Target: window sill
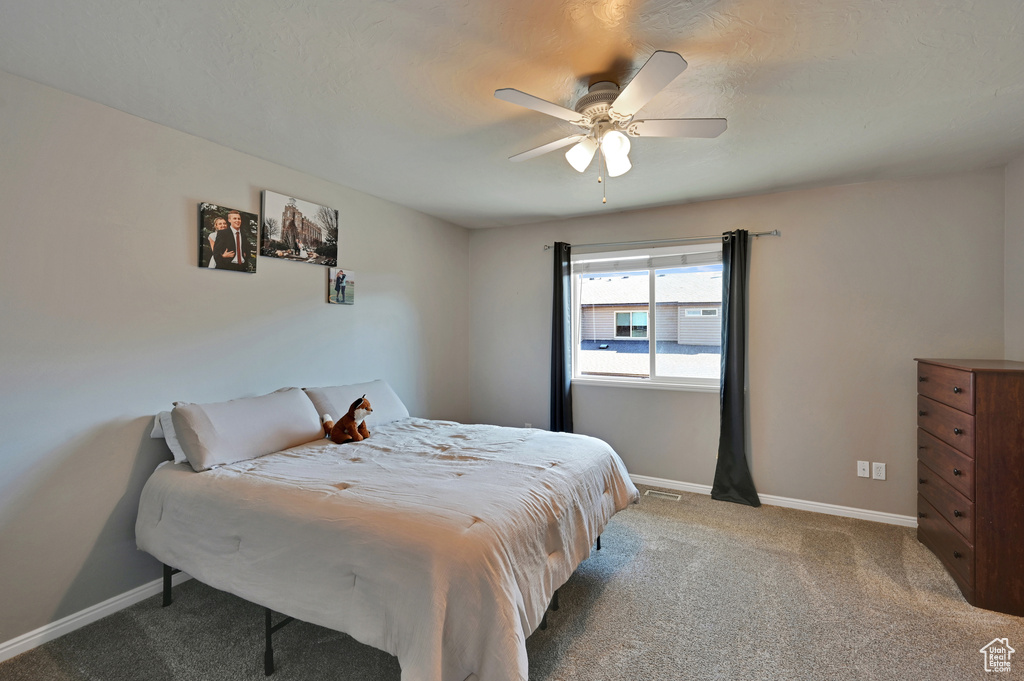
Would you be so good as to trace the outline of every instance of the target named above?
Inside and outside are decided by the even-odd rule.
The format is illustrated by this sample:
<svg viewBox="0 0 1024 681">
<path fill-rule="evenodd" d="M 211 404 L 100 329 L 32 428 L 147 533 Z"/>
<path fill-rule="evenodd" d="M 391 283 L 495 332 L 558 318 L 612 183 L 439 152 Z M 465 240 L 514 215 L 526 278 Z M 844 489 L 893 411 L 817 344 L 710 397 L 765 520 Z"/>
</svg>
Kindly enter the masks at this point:
<svg viewBox="0 0 1024 681">
<path fill-rule="evenodd" d="M 666 382 L 631 379 L 575 377 L 571 381 L 573 385 L 613 387 L 624 388 L 664 390 L 674 391 L 720 393 L 720 385 L 716 384 L 710 385 L 706 384 Z"/>
</svg>

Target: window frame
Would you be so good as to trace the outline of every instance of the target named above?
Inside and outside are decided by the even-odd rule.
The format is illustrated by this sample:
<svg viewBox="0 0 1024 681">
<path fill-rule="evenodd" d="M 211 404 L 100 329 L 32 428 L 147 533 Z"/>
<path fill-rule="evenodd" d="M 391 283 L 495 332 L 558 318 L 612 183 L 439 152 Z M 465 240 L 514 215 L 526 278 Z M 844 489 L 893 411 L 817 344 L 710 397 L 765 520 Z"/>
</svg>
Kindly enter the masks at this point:
<svg viewBox="0 0 1024 681">
<path fill-rule="evenodd" d="M 720 308 L 694 307 L 696 308 L 684 308 L 684 317 L 704 318 L 709 317 L 720 317 Z M 691 312 L 696 313 L 698 314 L 691 314 Z M 709 312 L 712 314 L 707 314 Z"/>
<path fill-rule="evenodd" d="M 649 248 L 644 249 L 591 251 L 580 254 L 574 252 L 570 269 L 571 275 L 572 383 L 582 385 L 704 392 L 720 392 L 722 379 L 716 378 L 662 376 L 657 374 L 657 306 L 656 288 L 658 271 L 687 265 L 663 263 L 664 258 L 689 255 L 705 257 L 709 254 L 716 254 L 718 259 L 706 261 L 702 264 L 721 263 L 722 243 L 718 241 L 711 243 L 690 244 L 685 246 Z M 581 350 L 583 307 L 580 300 L 582 282 L 597 273 L 609 273 L 614 270 L 602 272 L 598 263 L 616 261 L 617 271 L 643 272 L 648 276 L 649 292 L 647 307 L 648 334 L 646 338 L 628 338 L 617 335 L 616 315 L 620 312 L 631 312 L 631 330 L 633 310 L 614 309 L 612 321 L 616 340 L 644 340 L 648 342 L 649 369 L 647 377 L 594 375 L 581 374 L 579 354 Z M 594 270 L 577 269 L 578 263 L 594 263 Z M 722 317 L 716 308 L 695 308 L 716 310 L 716 315 L 701 315 L 695 318 Z"/>
<path fill-rule="evenodd" d="M 649 337 L 650 319 L 649 310 L 644 311 L 638 310 L 613 310 L 613 318 L 614 340 L 625 340 L 648 341 Z M 631 334 L 635 326 L 633 323 L 633 314 L 641 313 L 647 316 L 647 322 L 645 325 L 645 336 L 635 336 Z M 630 314 L 630 335 L 626 336 L 622 336 L 618 335 L 619 324 L 618 323 L 618 314 Z"/>
</svg>

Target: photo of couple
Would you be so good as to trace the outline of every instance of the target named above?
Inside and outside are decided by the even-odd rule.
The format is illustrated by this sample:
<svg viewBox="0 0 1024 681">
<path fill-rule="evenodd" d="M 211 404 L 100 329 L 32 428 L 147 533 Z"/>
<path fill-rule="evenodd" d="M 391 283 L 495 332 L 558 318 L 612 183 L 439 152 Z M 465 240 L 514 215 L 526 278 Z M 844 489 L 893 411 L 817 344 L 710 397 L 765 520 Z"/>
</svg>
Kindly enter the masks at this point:
<svg viewBox="0 0 1024 681">
<path fill-rule="evenodd" d="M 207 203 L 199 203 L 199 267 L 251 273 L 255 274 L 259 219 L 258 215 Z"/>
<path fill-rule="evenodd" d="M 337 304 L 354 305 L 355 285 L 354 274 L 349 270 L 344 270 L 341 268 L 329 268 L 328 285 L 328 302 L 332 304 Z"/>
</svg>

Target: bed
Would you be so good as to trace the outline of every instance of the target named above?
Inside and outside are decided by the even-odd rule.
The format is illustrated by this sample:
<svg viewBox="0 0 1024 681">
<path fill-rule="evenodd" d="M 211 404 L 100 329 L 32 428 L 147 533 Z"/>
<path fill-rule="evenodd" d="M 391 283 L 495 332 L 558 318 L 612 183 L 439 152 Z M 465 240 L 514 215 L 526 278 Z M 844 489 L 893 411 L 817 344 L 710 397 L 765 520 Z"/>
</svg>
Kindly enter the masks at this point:
<svg viewBox="0 0 1024 681">
<path fill-rule="evenodd" d="M 321 437 L 249 458 L 204 466 L 187 461 L 158 467 L 143 489 L 136 529 L 138 548 L 203 582 L 290 617 L 347 633 L 359 641 L 396 655 L 405 681 L 527 681 L 526 639 L 541 623 L 554 593 L 588 555 L 610 517 L 639 498 L 620 458 L 606 443 L 587 436 L 412 418 L 383 383 L 306 391 L 314 415 L 367 391 L 372 404 L 392 402 L 390 413 L 370 424 L 372 437 L 362 442 L 339 445 Z M 188 440 L 186 419 L 175 419 L 178 440 Z M 223 424 L 212 418 L 212 441 L 225 436 Z M 250 421 L 274 429 L 259 412 Z"/>
</svg>

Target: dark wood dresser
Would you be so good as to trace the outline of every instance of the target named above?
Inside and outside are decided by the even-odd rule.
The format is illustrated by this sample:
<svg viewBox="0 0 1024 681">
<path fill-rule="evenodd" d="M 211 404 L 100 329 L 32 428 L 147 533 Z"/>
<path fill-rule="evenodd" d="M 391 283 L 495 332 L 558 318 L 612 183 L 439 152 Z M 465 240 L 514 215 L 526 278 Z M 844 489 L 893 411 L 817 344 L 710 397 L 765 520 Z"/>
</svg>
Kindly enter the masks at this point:
<svg viewBox="0 0 1024 681">
<path fill-rule="evenodd" d="M 918 539 L 937 555 L 959 586 L 967 601 L 974 606 L 1020 616 L 1024 614 L 1024 362 L 983 360 L 918 359 Z"/>
</svg>

